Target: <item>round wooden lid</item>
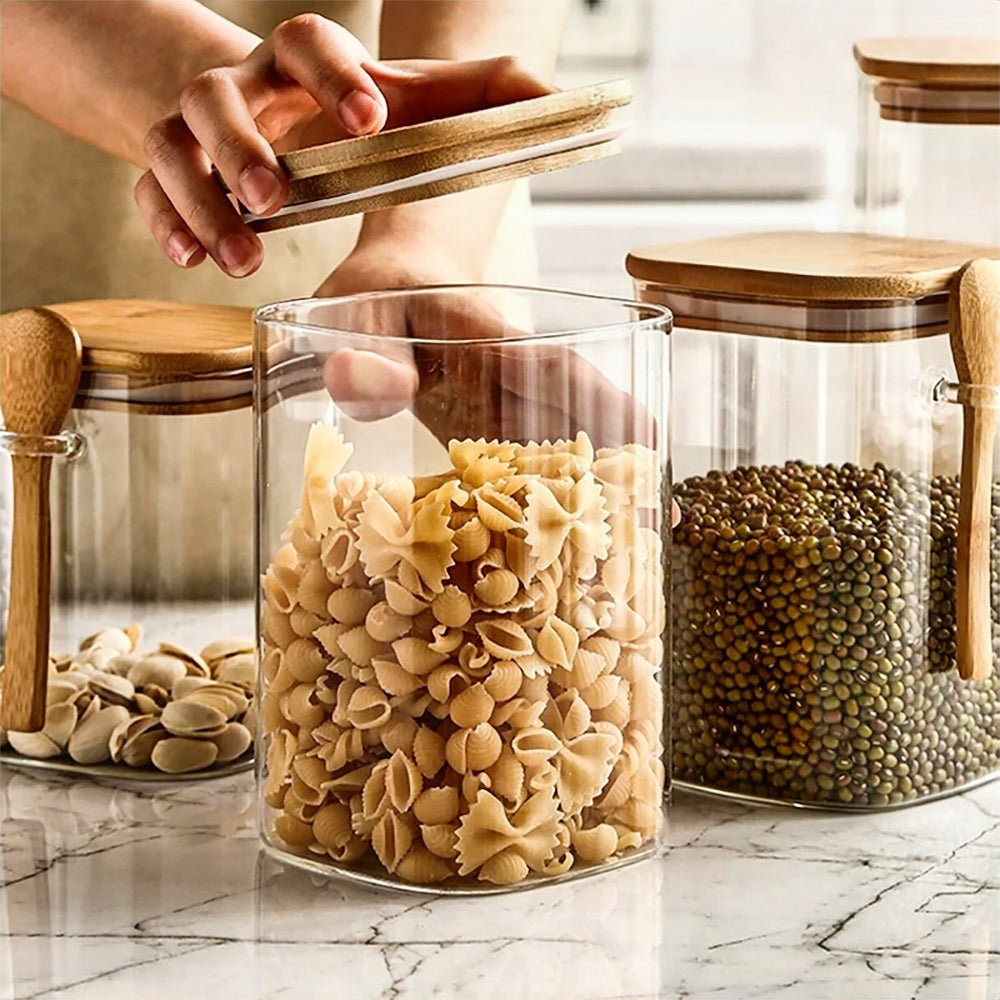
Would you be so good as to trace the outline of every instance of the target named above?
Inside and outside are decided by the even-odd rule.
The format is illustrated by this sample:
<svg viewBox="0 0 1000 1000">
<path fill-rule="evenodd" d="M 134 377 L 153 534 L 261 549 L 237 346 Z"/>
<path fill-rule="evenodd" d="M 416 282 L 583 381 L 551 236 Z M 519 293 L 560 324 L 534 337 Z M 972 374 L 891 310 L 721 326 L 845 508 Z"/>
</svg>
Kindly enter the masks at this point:
<svg viewBox="0 0 1000 1000">
<path fill-rule="evenodd" d="M 975 87 L 1000 86 L 1000 39 L 980 37 L 912 37 L 908 38 L 877 38 L 858 41 L 854 47 L 855 60 L 865 75 L 922 84 L 945 84 Z"/>
<path fill-rule="evenodd" d="M 631 277 L 680 290 L 728 295 L 736 298 L 822 302 L 880 301 L 919 298 L 946 291 L 955 272 L 971 258 L 1000 256 L 1000 247 L 853 233 L 772 232 L 727 236 L 637 249 L 627 256 L 626 267 Z"/>
<path fill-rule="evenodd" d="M 78 331 L 83 347 L 83 367 L 91 372 L 143 376 L 170 376 L 223 374 L 250 367 L 252 363 L 252 310 L 238 307 L 204 305 L 133 299 L 112 299 L 59 303 L 48 307 L 67 319 Z"/>
<path fill-rule="evenodd" d="M 265 218 L 244 214 L 251 227 L 260 232 L 379 209 L 480 186 L 507 181 L 600 158 L 619 151 L 616 140 L 622 129 L 612 121 L 613 113 L 631 101 L 631 87 L 627 80 L 616 80 L 443 119 L 294 151 L 278 157 L 290 180 L 290 202 L 275 215 Z"/>
<path fill-rule="evenodd" d="M 252 309 L 132 299 L 114 299 L 58 303 L 49 307 L 74 325 L 81 338 L 83 371 L 74 407 L 162 415 L 209 414 L 248 407 L 252 404 L 253 327 Z"/>
</svg>

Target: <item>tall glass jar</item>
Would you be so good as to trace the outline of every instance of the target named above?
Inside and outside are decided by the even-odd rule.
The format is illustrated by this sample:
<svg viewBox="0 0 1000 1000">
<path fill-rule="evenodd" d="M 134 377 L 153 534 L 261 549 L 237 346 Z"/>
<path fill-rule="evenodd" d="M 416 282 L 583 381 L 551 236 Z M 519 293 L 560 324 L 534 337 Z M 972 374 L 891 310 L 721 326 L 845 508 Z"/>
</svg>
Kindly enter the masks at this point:
<svg viewBox="0 0 1000 1000">
<path fill-rule="evenodd" d="M 1000 243 L 1000 41 L 996 38 L 888 38 L 859 41 L 853 51 L 859 68 L 859 137 L 855 192 L 866 231 L 898 235 Z"/>
<path fill-rule="evenodd" d="M 77 395 L 61 433 L 39 443 L 6 433 L 0 458 L 9 479 L 10 462 L 38 447 L 51 456 L 51 579 L 50 610 L 48 709 L 42 733 L 6 733 L 3 755 L 8 763 L 70 769 L 110 769 L 134 780 L 200 773 L 250 760 L 249 731 L 242 723 L 255 687 L 254 632 L 251 321 L 249 310 L 124 300 L 64 303 L 50 308 L 77 328 L 83 347 L 83 371 Z M 206 687 L 199 698 L 212 710 L 166 708 L 197 687 Z M 4 502 L 2 514 L 7 529 L 20 512 Z"/>
<path fill-rule="evenodd" d="M 849 234 L 771 233 L 644 248 L 627 259 L 638 299 L 668 306 L 674 313 L 673 352 L 680 391 L 674 403 L 673 493 L 683 515 L 672 548 L 673 773 L 678 786 L 802 805 L 877 808 L 928 799 L 1000 775 L 1000 676 L 991 661 L 1000 659 L 1000 487 L 994 486 L 992 515 L 987 501 L 977 553 L 992 565 L 992 587 L 982 591 L 976 642 L 986 642 L 986 661 L 967 659 L 962 584 L 970 550 L 963 550 L 958 476 L 962 459 L 962 399 L 991 416 L 997 387 L 959 390 L 949 337 L 949 289 L 967 259 L 998 256 L 997 248 Z M 982 331 L 997 358 L 1000 328 Z"/>
<path fill-rule="evenodd" d="M 374 883 L 470 893 L 488 892 L 606 869 L 650 854 L 660 838 L 666 778 L 663 745 L 665 503 L 668 496 L 667 369 L 669 314 L 657 306 L 529 288 L 472 285 L 428 288 L 271 305 L 256 313 L 259 605 L 262 670 L 259 758 L 262 839 L 268 851 L 293 863 Z"/>
</svg>

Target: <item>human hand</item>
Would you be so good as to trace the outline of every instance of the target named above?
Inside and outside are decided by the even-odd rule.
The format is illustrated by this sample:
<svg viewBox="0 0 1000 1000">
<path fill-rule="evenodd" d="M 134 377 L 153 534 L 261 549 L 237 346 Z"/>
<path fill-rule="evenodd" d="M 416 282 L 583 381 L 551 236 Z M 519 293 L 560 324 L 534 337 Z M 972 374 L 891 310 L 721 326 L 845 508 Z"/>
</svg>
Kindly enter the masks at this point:
<svg viewBox="0 0 1000 1000">
<path fill-rule="evenodd" d="M 531 338 L 501 307 L 517 302 L 517 295 L 493 297 L 479 286 L 434 289 L 430 286 L 474 279 L 440 242 L 362 243 L 316 292 L 318 297 L 351 295 L 390 288 L 424 288 L 411 296 L 362 298 L 336 307 L 330 318 L 339 328 L 379 333 L 383 338 L 378 347 L 336 349 L 324 362 L 324 377 L 329 394 L 350 417 L 365 421 L 382 419 L 408 408 L 445 445 L 454 437 L 522 441 L 568 438 L 584 429 L 597 447 L 619 447 L 628 443 L 655 444 L 658 432 L 655 418 L 634 396 L 619 389 L 576 349 Z M 414 345 L 421 338 L 439 343 Z"/>
<path fill-rule="evenodd" d="M 260 239 L 242 220 L 234 202 L 213 176 L 213 167 L 238 198 L 258 215 L 271 215 L 285 204 L 290 189 L 275 152 L 360 135 L 539 96 L 551 90 L 508 57 L 473 61 L 376 61 L 356 38 L 340 26 L 315 14 L 303 14 L 281 23 L 243 62 L 202 72 L 181 92 L 179 111 L 155 123 L 146 135 L 145 150 L 150 168 L 136 184 L 135 195 L 139 210 L 161 248 L 180 267 L 195 267 L 209 255 L 231 277 L 247 276 L 259 268 L 264 255 Z"/>
</svg>

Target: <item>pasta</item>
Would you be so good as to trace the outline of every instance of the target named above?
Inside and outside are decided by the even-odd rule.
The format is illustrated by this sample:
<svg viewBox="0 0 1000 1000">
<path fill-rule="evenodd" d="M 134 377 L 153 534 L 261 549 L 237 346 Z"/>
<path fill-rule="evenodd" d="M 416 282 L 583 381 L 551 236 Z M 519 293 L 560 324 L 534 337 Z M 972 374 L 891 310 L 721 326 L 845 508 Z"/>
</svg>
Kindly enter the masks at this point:
<svg viewBox="0 0 1000 1000">
<path fill-rule="evenodd" d="M 262 796 L 273 813 L 272 834 L 290 849 L 341 864 L 363 864 L 423 885 L 464 877 L 498 885 L 560 875 L 579 865 L 603 865 L 648 843 L 659 834 L 664 781 L 662 664 L 665 617 L 659 526 L 660 476 L 656 452 L 638 445 L 594 451 L 587 436 L 531 444 L 478 440 L 450 442 L 450 471 L 418 479 L 342 471 L 352 452 L 335 429 L 316 426 L 307 440 L 301 504 L 261 581 L 263 654 L 260 717 L 267 745 Z"/>
</svg>

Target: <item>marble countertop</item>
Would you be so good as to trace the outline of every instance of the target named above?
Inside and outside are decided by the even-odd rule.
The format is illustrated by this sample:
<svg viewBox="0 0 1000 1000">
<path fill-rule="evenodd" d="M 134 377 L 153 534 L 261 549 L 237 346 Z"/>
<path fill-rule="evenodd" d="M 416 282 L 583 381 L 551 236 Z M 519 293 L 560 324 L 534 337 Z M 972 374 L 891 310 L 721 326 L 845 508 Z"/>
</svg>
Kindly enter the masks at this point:
<svg viewBox="0 0 1000 1000">
<path fill-rule="evenodd" d="M 8 767 L 0 772 L 0 999 L 122 1000 L 327 997 L 343 1000 L 446 998 L 522 1000 L 645 1000 L 656 997 L 796 1000 L 996 1000 L 1000 995 L 1000 782 L 939 802 L 886 814 L 846 815 L 747 806 L 676 793 L 667 846 L 661 856 L 600 877 L 500 897 L 453 899 L 378 892 L 284 868 L 257 853 L 252 775 L 129 791 L 71 777 L 36 775 Z"/>
</svg>

